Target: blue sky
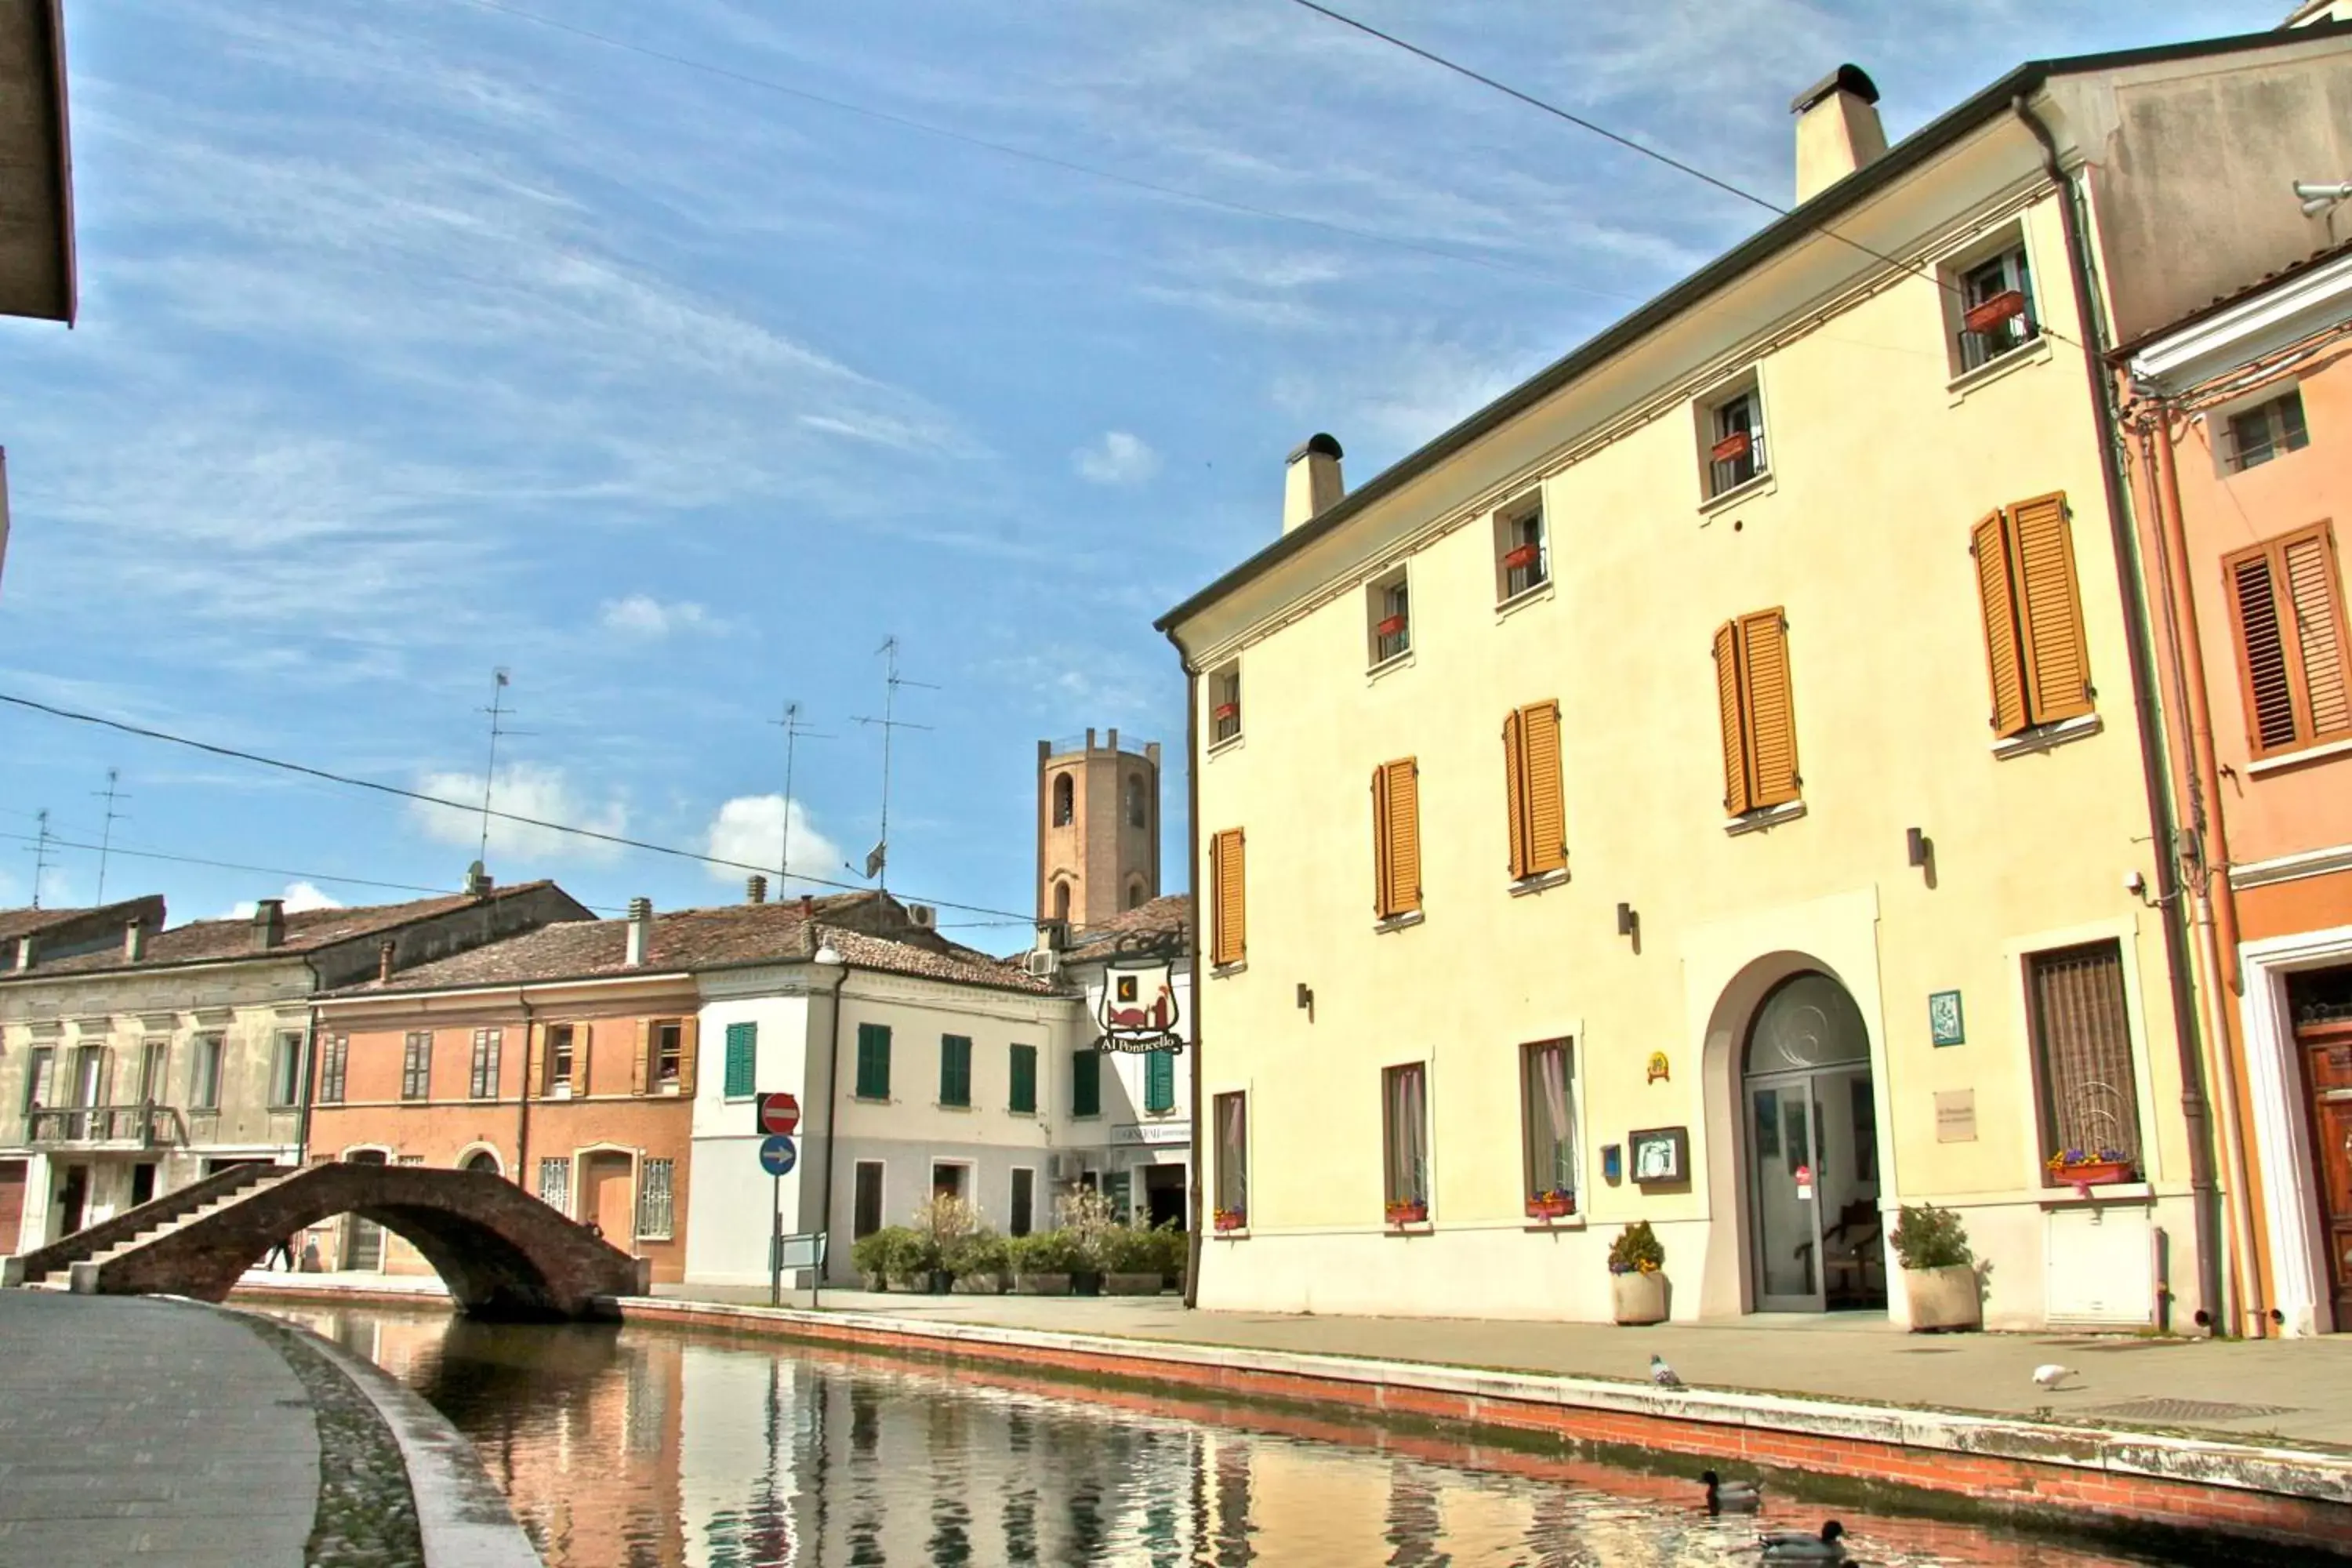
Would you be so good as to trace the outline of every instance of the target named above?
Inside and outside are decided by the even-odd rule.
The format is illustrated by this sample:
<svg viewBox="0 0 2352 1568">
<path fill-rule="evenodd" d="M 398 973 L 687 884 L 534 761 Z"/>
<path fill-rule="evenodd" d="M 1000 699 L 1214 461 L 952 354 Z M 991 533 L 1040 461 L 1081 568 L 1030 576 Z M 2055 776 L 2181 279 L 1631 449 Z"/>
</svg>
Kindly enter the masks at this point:
<svg viewBox="0 0 2352 1568">
<path fill-rule="evenodd" d="M 1358 483 L 1759 226 L 1766 215 L 1278 0 L 1087 0 L 1049 6 L 917 1 L 68 0 L 83 318 L 78 328 L 0 321 L 0 412 L 16 525 L 0 595 L 0 690 L 432 792 L 479 793 L 492 667 L 512 669 L 501 806 L 731 858 L 775 858 L 788 698 L 830 737 L 800 745 L 794 865 L 841 879 L 876 837 L 880 780 L 881 640 L 902 642 L 903 717 L 890 826 L 895 891 L 1022 913 L 1032 908 L 1034 742 L 1108 726 L 1169 743 L 1166 864 L 1183 875 L 1182 679 L 1151 618 L 1276 533 L 1283 456 L 1315 429 L 1339 435 Z M 2099 0 L 1648 0 L 1643 4 L 1356 1 L 1353 12 L 1781 201 L 1790 183 L 1789 96 L 1846 58 L 1872 71 L 1898 138 L 2024 58 L 2265 28 L 2287 0 L 2192 0 L 2160 10 Z M 121 770 L 126 847 L 427 888 L 453 887 L 475 850 L 476 821 L 0 709 L 0 906 L 25 901 L 37 809 L 76 842 L 96 833 L 106 769 Z M 741 873 L 494 826 L 490 868 L 502 881 L 552 875 L 593 905 L 727 901 Z M 290 877 L 116 858 L 106 892 L 164 891 L 177 921 L 287 891 Z M 98 889 L 94 854 L 57 850 L 44 903 L 87 902 Z M 317 876 L 298 894 L 360 903 L 404 895 Z M 1026 944 L 1020 929 L 965 923 L 956 934 L 1000 951 Z"/>
</svg>

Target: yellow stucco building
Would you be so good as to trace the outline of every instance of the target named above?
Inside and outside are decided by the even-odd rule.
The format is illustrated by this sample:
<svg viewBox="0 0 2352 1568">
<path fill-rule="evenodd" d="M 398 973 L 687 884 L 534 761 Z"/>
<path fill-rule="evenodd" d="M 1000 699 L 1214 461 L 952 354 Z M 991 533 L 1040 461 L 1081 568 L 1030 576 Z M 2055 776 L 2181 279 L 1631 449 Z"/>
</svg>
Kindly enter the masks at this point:
<svg viewBox="0 0 2352 1568">
<path fill-rule="evenodd" d="M 1281 538 L 1163 617 L 1192 681 L 1203 1231 L 1196 1294 L 1203 1308 L 1595 1320 L 1612 1315 L 1608 1245 L 1630 1221 L 1655 1227 L 1677 1320 L 1764 1310 L 1907 1310 L 1888 1235 L 1904 1203 L 1958 1210 L 1980 1262 L 1988 1326 L 2173 1324 L 2225 1317 L 2221 1193 L 2179 933 L 2143 613 L 2096 352 L 2109 338 L 2094 170 L 2150 83 L 2346 48 L 2331 28 L 2292 44 L 2252 38 L 2026 67 L 1890 149 L 1866 75 L 1847 66 L 1798 99 L 1796 211 L 1352 493 L 1328 435 L 1292 455 Z"/>
</svg>

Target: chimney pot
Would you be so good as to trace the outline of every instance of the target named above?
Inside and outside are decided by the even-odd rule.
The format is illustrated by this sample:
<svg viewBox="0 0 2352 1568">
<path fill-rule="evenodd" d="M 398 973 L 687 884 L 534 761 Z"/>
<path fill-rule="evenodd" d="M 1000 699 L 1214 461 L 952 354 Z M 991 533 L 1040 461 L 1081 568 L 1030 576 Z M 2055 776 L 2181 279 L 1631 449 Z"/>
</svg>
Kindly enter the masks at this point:
<svg viewBox="0 0 2352 1568">
<path fill-rule="evenodd" d="M 800 908 L 802 919 L 805 921 L 814 920 L 815 912 L 814 896 L 804 893 L 800 897 Z"/>
<path fill-rule="evenodd" d="M 1843 64 L 1791 100 L 1791 112 L 1796 115 L 1796 199 L 1801 205 L 1883 155 L 1888 148 L 1877 105 L 1879 92 L 1870 77 L 1856 65 Z"/>
<path fill-rule="evenodd" d="M 394 973 L 397 950 L 396 941 L 387 938 L 379 944 L 379 956 L 378 981 L 388 983 Z"/>
<path fill-rule="evenodd" d="M 649 898 L 636 897 L 629 901 L 626 940 L 625 964 L 630 967 L 642 967 L 647 960 L 652 925 L 652 905 Z"/>
<path fill-rule="evenodd" d="M 123 958 L 126 963 L 140 963 L 145 958 L 147 932 L 145 922 L 142 917 L 134 916 L 126 921 L 124 931 Z"/>
<path fill-rule="evenodd" d="M 1287 460 L 1282 531 L 1286 535 L 1337 504 L 1345 495 L 1341 464 L 1344 452 L 1335 437 L 1319 432 L 1294 451 Z"/>
<path fill-rule="evenodd" d="M 767 902 L 768 882 L 764 875 L 753 874 L 746 879 L 746 901 L 752 905 L 761 905 Z"/>
<path fill-rule="evenodd" d="M 285 932 L 284 901 L 278 898 L 257 900 L 253 921 L 253 945 L 257 950 L 275 949 L 283 943 Z"/>
</svg>

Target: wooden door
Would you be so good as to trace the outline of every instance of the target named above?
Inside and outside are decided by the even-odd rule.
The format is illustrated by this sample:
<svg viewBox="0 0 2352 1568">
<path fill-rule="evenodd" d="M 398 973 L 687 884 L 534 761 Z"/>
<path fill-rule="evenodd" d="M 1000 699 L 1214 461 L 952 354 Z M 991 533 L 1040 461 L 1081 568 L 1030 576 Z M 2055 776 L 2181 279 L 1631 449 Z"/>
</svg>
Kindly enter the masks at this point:
<svg viewBox="0 0 2352 1568">
<path fill-rule="evenodd" d="M 89 1171 L 88 1165 L 76 1164 L 66 1167 L 59 1198 L 60 1218 L 58 1234 L 60 1237 L 73 1235 L 82 1228 L 89 1189 Z"/>
<path fill-rule="evenodd" d="M 579 1219 L 598 1225 L 604 1241 L 626 1250 L 634 1240 L 634 1199 L 631 1159 L 625 1153 L 599 1152 L 583 1158 Z"/>
<path fill-rule="evenodd" d="M 2315 1182 L 2321 1203 L 2320 1217 L 2329 1260 L 2336 1329 L 2352 1331 L 2352 1020 L 2305 1024 L 2296 1030 L 2309 1096 Z"/>
<path fill-rule="evenodd" d="M 0 1256 L 11 1255 L 18 1249 L 27 1168 L 26 1161 L 0 1161 Z"/>
</svg>

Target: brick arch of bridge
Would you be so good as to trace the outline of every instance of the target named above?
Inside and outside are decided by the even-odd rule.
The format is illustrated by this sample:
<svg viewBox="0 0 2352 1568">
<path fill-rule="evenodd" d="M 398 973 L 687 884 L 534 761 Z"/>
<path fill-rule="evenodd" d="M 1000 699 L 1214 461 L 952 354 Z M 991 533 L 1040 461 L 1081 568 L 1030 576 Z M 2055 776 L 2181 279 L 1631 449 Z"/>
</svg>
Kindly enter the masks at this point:
<svg viewBox="0 0 2352 1568">
<path fill-rule="evenodd" d="M 372 1221 L 410 1242 L 442 1278 L 460 1309 L 476 1317 L 526 1320 L 580 1319 L 606 1315 L 612 1297 L 646 1293 L 649 1268 L 506 1179 L 487 1172 L 323 1162 L 265 1184 L 203 1219 L 166 1232 L 99 1265 L 93 1286 L 100 1293 L 173 1292 L 218 1301 L 283 1238 L 346 1213 Z"/>
</svg>

